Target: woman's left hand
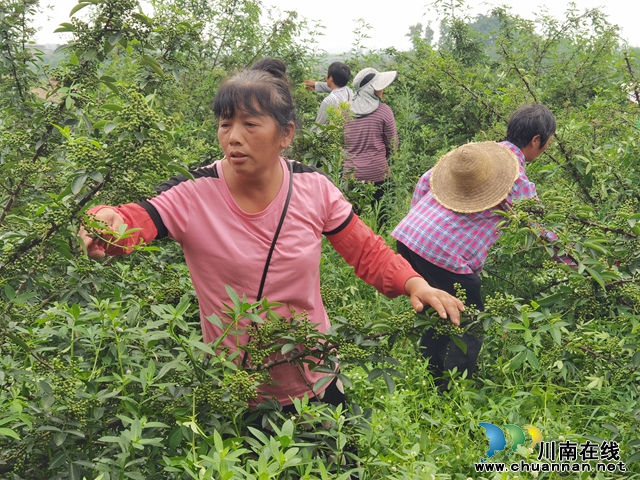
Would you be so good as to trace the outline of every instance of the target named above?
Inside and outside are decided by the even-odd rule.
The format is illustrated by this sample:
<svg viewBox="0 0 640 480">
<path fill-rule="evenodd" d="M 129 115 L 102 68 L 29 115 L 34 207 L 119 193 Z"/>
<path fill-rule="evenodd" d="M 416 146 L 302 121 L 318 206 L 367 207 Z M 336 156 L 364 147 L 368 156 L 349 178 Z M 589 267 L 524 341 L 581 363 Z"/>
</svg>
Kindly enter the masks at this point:
<svg viewBox="0 0 640 480">
<path fill-rule="evenodd" d="M 434 308 L 441 318 L 445 318 L 449 317 L 452 323 L 458 327 L 460 324 L 460 312 L 465 310 L 464 304 L 457 298 L 442 290 L 431 287 L 422 277 L 411 277 L 405 284 L 405 289 L 410 299 L 411 304 L 416 312 L 420 312 L 429 306 Z"/>
</svg>

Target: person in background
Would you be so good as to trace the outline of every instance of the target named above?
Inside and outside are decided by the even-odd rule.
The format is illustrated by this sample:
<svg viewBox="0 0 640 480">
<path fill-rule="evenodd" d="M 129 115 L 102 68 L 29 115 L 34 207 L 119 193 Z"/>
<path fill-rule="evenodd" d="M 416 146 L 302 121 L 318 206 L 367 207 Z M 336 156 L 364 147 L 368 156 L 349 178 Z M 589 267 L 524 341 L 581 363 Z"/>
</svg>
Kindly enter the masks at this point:
<svg viewBox="0 0 640 480">
<path fill-rule="evenodd" d="M 328 121 L 328 109 L 331 107 L 337 107 L 344 102 L 350 103 L 354 97 L 353 92 L 350 88 L 346 86 L 351 77 L 351 71 L 349 66 L 341 62 L 333 62 L 328 69 L 326 77 L 326 82 L 322 82 L 311 80 L 304 81 L 304 84 L 311 89 L 321 93 L 330 93 L 324 99 L 320 106 L 315 120 L 315 124 L 325 125 Z M 318 125 L 315 125 L 310 129 L 315 132 L 319 131 Z"/>
<path fill-rule="evenodd" d="M 326 332 L 330 325 L 320 292 L 320 264 L 323 234 L 353 268 L 358 276 L 389 298 L 407 294 L 414 309 L 420 311 L 429 304 L 442 316 L 457 324 L 464 304 L 446 292 L 432 288 L 401 256 L 396 254 L 356 216 L 340 191 L 324 173 L 313 167 L 283 158 L 280 153 L 289 146 L 294 136 L 296 116 L 287 78 L 280 68 L 273 70 L 259 68 L 241 72 L 225 81 L 215 97 L 213 109 L 218 122 L 218 138 L 225 156 L 211 165 L 191 171 L 194 181 L 182 176 L 175 177 L 160 185 L 156 198 L 115 207 L 103 205 L 88 210 L 98 220 L 106 223 L 111 231 L 117 231 L 125 223 L 129 229 L 140 228 L 127 238 L 111 244 L 104 233 L 97 235 L 81 228 L 79 234 L 91 258 L 130 253 L 133 246 L 166 237 L 174 239 L 181 245 L 198 299 L 204 341 L 210 343 L 223 335 L 223 330 L 206 319 L 214 313 L 225 320 L 224 304 L 233 304 L 225 290 L 226 285 L 252 301 L 265 297 L 281 304 L 273 309 L 282 316 L 305 313 L 321 332 Z M 274 398 L 289 412 L 294 412 L 293 399 L 308 395 L 309 399 L 337 405 L 345 405 L 344 390 L 336 379 L 314 392 L 312 386 L 326 374 L 311 370 L 308 365 L 285 363 L 269 370 L 273 382 L 259 387 L 259 396 L 249 404 L 253 409 L 263 400 Z M 251 339 L 247 320 L 241 322 L 234 334 L 224 337 L 220 345 L 234 353 Z"/>
<path fill-rule="evenodd" d="M 356 93 L 352 102 L 350 111 L 353 117 L 345 124 L 345 145 L 346 159 L 344 164 L 343 175 L 352 175 L 356 180 L 373 183 L 376 187 L 372 208 L 379 201 L 384 193 L 384 188 L 389 178 L 389 165 L 388 160 L 392 150 L 398 147 L 398 139 L 395 118 L 390 107 L 382 102 L 383 92 L 397 77 L 397 71 L 380 72 L 373 68 L 364 68 L 355 77 L 353 83 Z"/>
<path fill-rule="evenodd" d="M 434 167 L 422 176 L 415 188 L 409 212 L 391 233 L 397 241 L 397 251 L 433 286 L 455 295 L 454 284 L 459 283 L 466 292 L 466 306 L 473 305 L 482 312 L 484 307 L 480 289 L 481 283 L 480 273 L 490 248 L 501 235 L 499 224 L 503 218 L 492 210 L 507 210 L 515 200 L 537 198 L 535 184 L 526 177 L 525 164 L 535 159 L 547 149 L 556 129 L 556 121 L 549 108 L 539 104 L 522 106 L 513 113 L 508 123 L 506 140 L 500 143 L 486 142 L 463 145 L 440 158 Z M 421 339 L 422 354 L 429 359 L 435 376 L 440 378 L 444 371 L 456 367 L 459 372 L 467 371 L 468 378 L 473 374 L 483 339 L 466 333 L 461 337 L 468 348 L 466 354 L 447 336 L 439 336 L 429 328 Z M 557 237 L 552 231 L 542 230 L 547 241 L 557 241 Z M 571 258 L 553 258 L 571 265 Z M 443 388 L 447 383 L 441 378 L 437 383 Z"/>
</svg>

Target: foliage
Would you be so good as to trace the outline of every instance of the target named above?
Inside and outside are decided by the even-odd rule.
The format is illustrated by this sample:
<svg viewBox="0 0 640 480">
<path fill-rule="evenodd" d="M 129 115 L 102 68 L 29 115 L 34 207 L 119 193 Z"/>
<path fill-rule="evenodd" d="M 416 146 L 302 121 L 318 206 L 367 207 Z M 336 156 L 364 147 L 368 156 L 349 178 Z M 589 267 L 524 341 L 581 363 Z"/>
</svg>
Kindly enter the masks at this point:
<svg viewBox="0 0 640 480">
<path fill-rule="evenodd" d="M 341 177 L 343 115 L 337 110 L 319 135 L 309 131 L 318 103 L 300 83 L 318 57 L 309 47 L 317 30 L 292 13 L 270 18 L 257 0 L 194 1 L 154 0 L 152 15 L 143 15 L 134 0 L 80 1 L 60 29 L 74 35 L 55 68 L 44 66 L 38 52 L 25 48 L 33 32 L 30 22 L 39 4 L 34 0 L 0 0 L 0 288 L 0 473 L 12 479 L 219 478 L 481 478 L 471 469 L 486 449 L 477 422 L 537 424 L 548 439 L 618 440 L 632 477 L 639 475 L 640 291 L 638 280 L 640 245 L 638 108 L 621 84 L 638 87 L 639 51 L 622 49 L 616 30 L 598 11 L 570 9 L 561 21 L 542 14 L 528 22 L 501 8 L 478 20 L 465 17 L 462 2 L 442 3 L 443 36 L 437 46 L 414 31 L 412 52 L 363 52 L 368 26 L 362 20 L 349 62 L 354 71 L 368 65 L 399 70 L 399 78 L 385 93 L 397 119 L 401 143 L 390 162 L 396 191 L 386 197 L 389 220 L 379 231 L 385 235 L 406 212 L 415 181 L 448 149 L 471 140 L 502 139 L 509 114 L 520 104 L 537 101 L 549 105 L 558 119 L 558 133 L 547 153 L 526 168 L 538 187 L 541 202 L 524 202 L 504 214 L 504 232 L 483 270 L 486 312 L 469 312 L 471 328 L 486 335 L 478 371 L 471 380 L 452 372 L 449 391 L 435 396 L 432 376 L 414 345 L 427 325 L 454 337 L 461 332 L 429 317 L 412 315 L 406 300 L 389 300 L 353 277 L 352 271 L 328 245 L 322 256 L 323 297 L 334 327 L 321 336 L 303 314 L 286 319 L 274 316 L 267 301 L 251 305 L 240 292 L 230 292 L 227 317 L 208 319 L 234 330 L 239 319 L 253 320 L 257 334 L 246 348 L 255 357 L 272 353 L 268 359 L 239 368 L 238 356 L 202 342 L 193 288 L 177 245 L 162 241 L 127 256 L 93 263 L 83 256 L 75 234 L 90 205 L 141 200 L 153 194 L 153 187 L 169 175 L 209 163 L 220 155 L 209 103 L 222 78 L 268 54 L 286 60 L 303 129 L 289 156 L 321 167 L 360 206 L 366 221 L 377 226 L 366 185 L 355 186 Z M 268 401 L 253 413 L 246 410 L 274 362 L 304 362 L 311 349 L 329 375 L 316 388 L 339 376 L 353 404 L 348 412 L 296 399 L 294 416 L 282 414 L 282 405 Z M 541 224 L 559 234 L 554 245 L 539 241 Z M 551 260 L 566 251 L 577 260 L 577 270 Z M 517 451 L 519 458 L 532 460 L 535 452 Z M 88 21 L 74 16 L 83 8 L 89 9 Z"/>
</svg>

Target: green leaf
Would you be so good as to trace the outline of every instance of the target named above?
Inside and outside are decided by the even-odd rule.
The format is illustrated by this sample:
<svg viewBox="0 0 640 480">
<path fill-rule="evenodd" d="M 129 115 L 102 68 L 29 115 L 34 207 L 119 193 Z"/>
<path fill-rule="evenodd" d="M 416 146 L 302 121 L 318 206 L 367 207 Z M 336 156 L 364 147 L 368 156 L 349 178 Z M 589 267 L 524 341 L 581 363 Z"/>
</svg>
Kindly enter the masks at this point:
<svg viewBox="0 0 640 480">
<path fill-rule="evenodd" d="M 121 105 L 108 103 L 109 104 L 103 104 L 101 107 L 101 108 L 112 111 L 117 112 L 121 111 L 123 108 Z M 114 82 L 109 82 L 112 83 Z"/>
<path fill-rule="evenodd" d="M 537 358 L 535 354 L 532 350 L 527 350 L 526 355 L 527 362 L 535 369 L 539 369 L 539 363 Z"/>
<path fill-rule="evenodd" d="M 467 346 L 465 342 L 458 336 L 453 335 L 451 338 L 456 346 L 465 354 L 467 353 Z"/>
<path fill-rule="evenodd" d="M 112 91 L 115 95 L 119 95 L 120 93 L 118 89 L 113 83 L 113 82 L 102 81 L 102 83 Z"/>
<path fill-rule="evenodd" d="M 120 41 L 120 40 L 123 36 L 123 32 L 116 32 L 108 37 L 108 42 L 112 45 L 114 45 Z"/>
<path fill-rule="evenodd" d="M 149 66 L 159 75 L 163 76 L 165 74 L 164 73 L 160 64 L 156 59 L 148 55 L 143 55 L 142 57 L 143 63 L 145 63 Z"/>
<path fill-rule="evenodd" d="M 67 462 L 68 458 L 67 454 L 65 451 L 61 451 L 53 458 L 48 466 L 50 470 L 54 469 L 62 465 Z"/>
<path fill-rule="evenodd" d="M 387 387 L 389 393 L 392 395 L 395 389 L 395 382 L 391 376 L 387 372 L 383 371 L 382 374 L 384 380 Z"/>
<path fill-rule="evenodd" d="M 147 26 L 153 26 L 153 20 L 145 15 L 140 13 L 132 13 L 131 16 Z"/>
<path fill-rule="evenodd" d="M 222 330 L 224 330 L 224 327 L 222 322 L 219 316 L 214 313 L 210 314 L 212 315 L 205 317 L 208 321 Z"/>
<path fill-rule="evenodd" d="M 330 375 L 322 376 L 318 381 L 317 380 L 313 386 L 313 390 L 314 392 L 318 392 L 322 387 L 329 383 L 333 380 L 334 376 Z"/>
<path fill-rule="evenodd" d="M 509 323 L 503 327 L 510 330 L 523 330 L 521 331 L 527 330 L 526 327 L 520 324 L 514 323 Z"/>
<path fill-rule="evenodd" d="M 104 131 L 107 135 L 108 134 L 115 129 L 118 125 L 118 123 L 113 121 L 110 121 L 106 123 L 104 127 Z"/>
<path fill-rule="evenodd" d="M 283 345 L 283 347 L 281 349 L 281 354 L 284 355 L 285 355 L 295 349 L 296 349 L 296 345 L 292 343 L 290 343 Z"/>
<path fill-rule="evenodd" d="M 526 352 L 522 351 L 512 358 L 509 365 L 511 370 L 514 371 L 518 369 L 526 359 Z"/>
<path fill-rule="evenodd" d="M 30 353 L 31 353 L 31 349 L 30 348 L 26 343 L 26 342 L 19 337 L 11 333 L 7 332 L 6 335 L 15 343 L 22 348 L 25 352 Z"/>
<path fill-rule="evenodd" d="M 210 355 L 215 355 L 215 353 L 213 349 L 208 345 L 202 342 L 195 340 L 190 340 L 188 343 L 194 347 Z"/>
<path fill-rule="evenodd" d="M 59 446 L 63 444 L 67 437 L 67 434 L 63 432 L 59 432 L 54 435 L 54 442 L 56 446 Z"/>
<path fill-rule="evenodd" d="M 172 172 L 175 172 L 179 174 L 183 175 L 188 179 L 196 181 L 193 175 L 186 169 L 178 164 L 174 162 L 171 162 L 167 164 L 167 168 Z"/>
<path fill-rule="evenodd" d="M 74 195 L 79 193 L 82 188 L 87 180 L 88 176 L 87 174 L 83 174 L 74 178 L 74 179 L 71 185 L 71 190 Z"/>
<path fill-rule="evenodd" d="M 10 302 L 11 301 L 15 298 L 15 290 L 12 286 L 7 284 L 4 289 L 5 294 Z"/>
<path fill-rule="evenodd" d="M 551 295 L 550 295 L 537 300 L 537 303 L 541 306 L 550 306 L 556 303 L 559 299 L 564 298 L 564 294 L 562 293 L 556 293 Z"/>
<path fill-rule="evenodd" d="M 9 437 L 13 438 L 17 440 L 21 440 L 17 433 L 12 430 L 8 428 L 0 428 L 0 435 L 2 436 Z"/>
<path fill-rule="evenodd" d="M 70 11 L 69 16 L 70 17 L 71 17 L 77 12 L 87 6 L 91 4 L 87 2 L 81 2 L 74 6 L 73 9 Z"/>
<path fill-rule="evenodd" d="M 169 444 L 170 448 L 175 449 L 182 442 L 183 436 L 182 430 L 182 426 L 175 426 L 171 431 L 169 435 Z"/>
<path fill-rule="evenodd" d="M 585 269 L 594 279 L 602 288 L 602 289 L 606 291 L 606 289 L 605 284 L 600 274 L 595 270 L 589 267 L 585 267 Z"/>
<path fill-rule="evenodd" d="M 111 436 L 104 436 L 99 439 L 99 441 L 104 442 L 115 443 L 119 443 L 124 442 L 128 443 L 129 442 L 125 439 L 119 437 Z"/>
<path fill-rule="evenodd" d="M 229 285 L 225 285 L 225 289 L 227 293 L 227 294 L 232 301 L 234 305 L 238 305 L 241 303 L 240 299 L 236 293 Z"/>
<path fill-rule="evenodd" d="M 88 176 L 95 181 L 99 183 L 102 183 L 104 180 L 104 178 L 101 172 L 96 170 L 97 171 L 92 171 L 87 173 Z"/>
<path fill-rule="evenodd" d="M 66 22 L 60 24 L 61 26 L 55 30 L 54 31 L 53 33 L 57 33 L 74 32 L 76 31 L 76 27 L 73 24 Z"/>
</svg>

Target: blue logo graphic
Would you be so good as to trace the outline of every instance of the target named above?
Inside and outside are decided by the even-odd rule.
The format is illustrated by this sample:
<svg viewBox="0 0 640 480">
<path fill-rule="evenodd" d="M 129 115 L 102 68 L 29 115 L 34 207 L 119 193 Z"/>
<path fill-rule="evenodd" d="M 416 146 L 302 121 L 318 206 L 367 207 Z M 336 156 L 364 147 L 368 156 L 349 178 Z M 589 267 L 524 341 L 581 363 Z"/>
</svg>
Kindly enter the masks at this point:
<svg viewBox="0 0 640 480">
<path fill-rule="evenodd" d="M 479 425 L 483 427 L 489 440 L 489 446 L 487 452 L 487 458 L 493 457 L 497 451 L 503 450 L 506 446 L 506 440 L 504 432 L 497 426 L 493 424 L 485 422 L 480 422 Z"/>
<path fill-rule="evenodd" d="M 486 454 L 486 458 L 481 461 L 483 462 L 493 457 L 497 452 L 505 449 L 507 444 L 505 431 L 508 433 L 512 441 L 511 451 L 515 451 L 519 445 L 525 444 L 525 434 L 520 426 L 509 424 L 503 425 L 503 429 L 489 422 L 480 422 L 479 425 L 484 428 L 486 435 L 489 440 L 489 446 Z M 528 425 L 524 427 L 530 435 L 532 440 L 532 448 L 543 439 L 540 431 L 536 426 Z"/>
</svg>

